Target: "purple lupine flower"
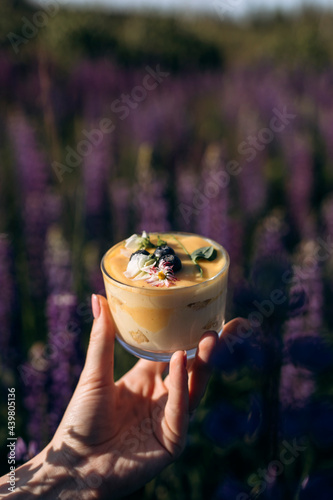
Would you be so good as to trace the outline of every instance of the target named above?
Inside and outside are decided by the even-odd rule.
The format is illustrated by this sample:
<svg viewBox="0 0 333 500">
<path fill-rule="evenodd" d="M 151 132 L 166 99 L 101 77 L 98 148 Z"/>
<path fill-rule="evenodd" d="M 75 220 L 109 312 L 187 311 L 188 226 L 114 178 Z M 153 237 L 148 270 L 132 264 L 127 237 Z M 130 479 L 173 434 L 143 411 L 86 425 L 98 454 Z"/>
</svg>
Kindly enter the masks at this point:
<svg viewBox="0 0 333 500">
<path fill-rule="evenodd" d="M 126 87 L 133 88 L 133 84 L 127 82 L 129 76 L 125 73 L 111 61 L 103 59 L 93 61 L 87 59 L 80 62 L 73 70 L 69 86 L 69 90 L 71 99 L 75 104 L 76 112 L 82 112 L 92 120 L 97 119 L 101 116 L 106 116 L 110 105 L 124 90 Z"/>
<path fill-rule="evenodd" d="M 71 292 L 73 287 L 72 264 L 70 251 L 59 227 L 55 225 L 49 228 L 46 239 L 46 246 L 44 262 L 44 272 L 46 277 L 47 287 L 49 294 Z"/>
<path fill-rule="evenodd" d="M 88 283 L 89 281 L 90 288 L 93 292 L 98 294 L 105 295 L 105 287 L 104 283 L 103 276 L 100 269 L 100 252 L 98 243 L 95 239 L 85 245 L 85 271 L 87 278 Z"/>
<path fill-rule="evenodd" d="M 222 115 L 226 117 L 227 123 L 234 125 L 236 125 L 241 110 L 248 107 L 248 95 L 246 86 L 249 80 L 246 74 L 245 78 L 243 74 L 245 70 L 232 69 L 223 77 L 221 89 L 222 93 L 221 100 L 221 105 Z"/>
<path fill-rule="evenodd" d="M 203 236 L 210 237 L 219 243 L 224 245 L 228 250 L 229 232 L 228 207 L 229 207 L 228 185 L 224 188 L 219 185 L 215 178 L 223 168 L 223 152 L 219 146 L 212 145 L 207 148 L 203 162 L 202 179 L 202 187 L 201 192 L 205 197 L 205 205 L 198 215 L 196 223 L 197 232 Z"/>
<path fill-rule="evenodd" d="M 316 373 L 324 372 L 333 368 L 333 348 L 326 340 L 318 336 L 313 336 L 301 335 L 287 342 L 285 346 L 286 355 L 287 359 L 297 367 L 302 367 Z"/>
<path fill-rule="evenodd" d="M 8 126 L 9 136 L 14 149 L 17 167 L 17 171 L 20 181 L 20 191 L 24 198 L 30 193 L 40 193 L 44 192 L 47 185 L 49 177 L 48 170 L 44 156 L 37 144 L 35 131 L 33 127 L 23 115 L 15 115 L 9 119 Z"/>
<path fill-rule="evenodd" d="M 310 238 L 314 237 L 314 223 L 311 214 L 311 199 L 314 182 L 313 159 L 313 148 L 310 138 L 296 132 L 288 136 L 283 142 L 284 154 L 288 168 L 288 182 L 287 189 L 288 203 L 292 221 L 303 238 Z"/>
<path fill-rule="evenodd" d="M 313 318 L 321 318 L 321 313 L 316 310 L 316 304 L 312 304 L 312 284 L 316 291 L 316 282 L 321 279 L 318 275 L 318 266 L 311 259 L 312 267 L 307 267 L 306 258 L 310 258 L 313 248 L 313 241 L 302 245 L 298 255 L 299 266 L 294 266 L 294 278 L 298 281 L 292 286 L 291 293 L 298 288 L 306 295 L 306 302 L 298 312 L 303 314 L 294 315 L 286 321 L 284 335 L 284 363 L 281 370 L 280 394 L 281 424 L 283 434 L 287 437 L 304 436 L 308 431 L 309 411 L 316 385 L 313 369 L 316 368 L 316 361 L 320 366 L 320 360 L 315 358 L 322 343 L 317 328 L 313 329 Z M 308 314 L 312 306 L 312 315 Z"/>
<path fill-rule="evenodd" d="M 125 179 L 116 179 L 111 182 L 110 190 L 111 208 L 113 224 L 114 241 L 120 241 L 127 237 L 130 232 L 130 198 L 131 190 L 129 185 Z"/>
<path fill-rule="evenodd" d="M 27 362 L 19 366 L 19 370 L 21 378 L 24 384 L 24 395 L 23 402 L 28 413 L 27 430 L 29 440 L 36 442 L 36 452 L 40 451 L 49 439 L 49 434 L 46 422 L 47 408 L 48 403 L 47 398 L 46 387 L 48 379 L 48 374 L 49 362 L 45 353 L 45 346 L 41 343 L 34 343 L 30 349 L 28 355 L 29 358 Z"/>
<path fill-rule="evenodd" d="M 39 451 L 39 448 L 36 442 L 37 441 L 30 441 L 27 446 L 24 440 L 20 437 L 18 437 L 16 442 L 15 449 L 15 458 L 18 462 L 23 463 L 29 460 L 35 456 Z"/>
<path fill-rule="evenodd" d="M 0 349 L 3 366 L 10 368 L 12 356 L 11 347 L 11 341 L 14 341 L 11 337 L 14 302 L 14 287 L 11 252 L 11 246 L 7 235 L 0 234 Z"/>
<path fill-rule="evenodd" d="M 13 146 L 16 159 L 16 168 L 20 193 L 20 198 L 22 202 L 21 211 L 23 220 L 27 258 L 29 266 L 30 284 L 33 295 L 39 297 L 43 297 L 44 285 L 44 278 L 42 268 L 40 265 L 43 259 L 45 236 L 49 219 L 46 211 L 47 189 L 49 174 L 49 170 L 42 152 L 37 144 L 35 132 L 33 128 L 26 118 L 22 115 L 18 115 L 9 119 L 8 126 L 10 139 Z"/>
<path fill-rule="evenodd" d="M 329 194 L 325 199 L 322 204 L 321 209 L 321 215 L 323 220 L 324 226 L 324 231 L 327 236 L 331 238 L 333 237 L 333 194 Z"/>
<path fill-rule="evenodd" d="M 329 162 L 332 163 L 333 161 L 333 104 L 332 101 L 328 107 L 327 105 L 324 107 L 320 106 L 318 111 L 319 117 L 319 126 L 320 132 L 324 140 L 326 150 Z M 332 93 L 326 89 L 327 95 Z"/>
<path fill-rule="evenodd" d="M 136 215 L 136 232 L 140 233 L 144 230 L 148 232 L 164 232 L 170 229 L 168 214 L 169 208 L 165 193 L 165 183 L 163 179 L 152 171 L 151 164 L 151 150 L 150 146 L 142 145 L 139 150 L 139 155 L 137 169 L 138 180 L 134 187 L 133 197 L 134 203 L 134 208 Z"/>
<path fill-rule="evenodd" d="M 255 233 L 254 249 L 255 259 L 259 259 L 263 257 L 267 257 L 274 255 L 286 256 L 286 249 L 283 240 L 288 231 L 288 226 L 284 220 L 283 215 L 280 211 L 276 210 L 263 219 L 261 223 L 257 227 Z"/>
<path fill-rule="evenodd" d="M 294 272 L 293 285 L 302 289 L 306 297 L 306 303 L 303 308 L 303 315 L 289 319 L 286 324 L 285 340 L 295 339 L 299 336 L 307 335 L 314 336 L 318 336 L 323 325 L 324 292 L 323 288 L 322 271 L 322 263 L 316 258 L 316 254 L 317 245 L 315 241 L 311 240 L 301 243 L 296 260 L 296 264 L 294 267 Z"/>
<path fill-rule="evenodd" d="M 126 127 L 130 127 L 132 139 L 139 145 L 147 142 L 160 149 L 170 150 L 171 147 L 174 151 L 187 135 L 186 104 L 188 100 L 184 82 L 175 78 L 170 79 L 166 78 L 160 86 L 149 93 L 144 100 L 137 103 L 137 108 L 132 111 L 126 120 Z M 135 76 L 138 81 L 142 81 L 144 75 L 140 74 Z M 175 121 L 175 109 L 177 109 L 177 118 Z"/>
<path fill-rule="evenodd" d="M 68 246 L 58 228 L 55 226 L 49 229 L 47 240 L 47 249 L 44 263 L 48 289 L 49 293 L 47 303 L 48 334 L 49 364 L 49 422 L 50 434 L 54 432 L 62 416 L 71 396 L 81 370 L 82 366 L 79 348 L 79 340 L 80 324 L 77 314 L 77 298 L 73 291 L 73 282 L 71 262 L 71 257 Z"/>
<path fill-rule="evenodd" d="M 242 220 L 240 216 L 231 218 L 229 218 L 229 240 L 226 244 L 226 248 L 229 254 L 230 258 L 230 268 L 229 283 L 232 288 L 244 278 L 243 274 L 244 270 L 244 255 L 243 251 L 244 237 L 244 225 Z"/>
<path fill-rule="evenodd" d="M 96 127 L 93 125 L 86 127 L 89 131 L 95 130 L 93 138 L 91 140 L 93 149 L 91 153 L 86 155 L 83 160 L 83 181 L 85 196 L 85 213 L 89 234 L 95 237 L 100 234 L 105 223 L 104 220 L 106 215 L 108 188 L 108 184 L 110 173 L 111 162 L 110 151 L 110 136 L 102 133 L 103 132 Z"/>
<path fill-rule="evenodd" d="M 262 445 L 269 460 L 275 459 L 278 453 L 279 437 L 279 397 L 280 373 L 283 357 L 283 343 L 282 336 L 284 323 L 290 308 L 289 292 L 287 284 L 283 280 L 283 276 L 291 271 L 291 266 L 288 260 L 282 256 L 265 256 L 255 262 L 252 268 L 250 283 L 245 287 L 240 288 L 235 295 L 235 314 L 248 318 L 249 326 L 238 333 L 234 342 L 244 342 L 244 338 L 258 338 L 263 352 L 263 363 L 264 375 L 262 379 L 262 406 L 264 426 L 260 436 Z M 273 303 L 272 294 L 279 290 L 279 297 L 283 299 Z"/>
<path fill-rule="evenodd" d="M 266 204 L 267 198 L 267 179 L 264 173 L 264 167 L 266 159 L 266 155 L 263 153 L 259 154 L 251 161 L 245 162 L 241 165 L 242 169 L 241 173 L 237 176 L 237 180 L 239 187 L 239 195 L 242 211 L 250 216 L 255 216 L 263 210 Z"/>
<path fill-rule="evenodd" d="M 48 422 L 51 435 L 54 433 L 62 417 L 71 397 L 81 371 L 82 367 L 78 348 L 78 344 L 80 328 L 77 315 L 77 297 L 72 293 L 58 293 L 49 295 L 47 306 L 48 328 L 49 332 L 48 337 L 48 346 L 50 350 L 50 377 L 49 394 L 50 398 L 49 405 Z"/>
<path fill-rule="evenodd" d="M 13 64 L 12 59 L 9 54 L 2 51 L 0 55 L 0 84 L 1 94 L 4 98 L 8 92 L 12 88 L 13 76 Z"/>
<path fill-rule="evenodd" d="M 178 166 L 176 170 L 176 180 L 175 184 L 177 201 L 176 226 L 179 230 L 184 229 L 188 232 L 194 232 L 195 228 L 195 222 L 197 210 L 193 203 L 194 203 L 195 189 L 197 185 L 198 178 L 193 169 L 182 168 L 182 166 Z"/>
<path fill-rule="evenodd" d="M 280 401 L 283 409 L 288 408 L 294 408 L 292 409 L 302 408 L 309 404 L 316 387 L 312 372 L 311 372 L 305 368 L 297 367 L 291 363 L 289 363 L 282 366 L 281 370 L 280 391 Z"/>
</svg>

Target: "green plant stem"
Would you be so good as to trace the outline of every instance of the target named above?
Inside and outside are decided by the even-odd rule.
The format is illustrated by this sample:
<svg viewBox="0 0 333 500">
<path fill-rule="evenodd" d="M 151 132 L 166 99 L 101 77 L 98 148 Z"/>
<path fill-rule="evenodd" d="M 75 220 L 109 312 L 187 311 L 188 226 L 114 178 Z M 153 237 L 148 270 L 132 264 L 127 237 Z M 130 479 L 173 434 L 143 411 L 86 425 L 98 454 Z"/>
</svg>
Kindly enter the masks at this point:
<svg viewBox="0 0 333 500">
<path fill-rule="evenodd" d="M 190 258 L 193 263 L 198 269 L 200 273 L 200 276 L 203 277 L 203 271 L 201 267 L 198 263 L 194 261 L 191 255 L 181 242 L 174 236 L 172 234 L 173 239 L 177 241 L 177 242 L 182 248 L 185 252 Z"/>
</svg>

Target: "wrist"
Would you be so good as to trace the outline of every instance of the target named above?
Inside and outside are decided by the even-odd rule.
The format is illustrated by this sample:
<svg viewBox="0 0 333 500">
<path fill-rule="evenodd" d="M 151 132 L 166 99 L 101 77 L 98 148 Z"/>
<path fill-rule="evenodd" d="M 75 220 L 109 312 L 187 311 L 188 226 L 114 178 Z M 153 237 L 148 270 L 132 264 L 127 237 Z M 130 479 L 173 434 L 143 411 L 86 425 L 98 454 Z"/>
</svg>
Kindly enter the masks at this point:
<svg viewBox="0 0 333 500">
<path fill-rule="evenodd" d="M 57 450 L 53 448 L 51 443 L 39 454 L 16 470 L 16 483 L 15 490 L 11 495 L 12 500 L 16 499 L 33 500 L 37 498 L 43 498 L 43 500 L 96 500 L 95 492 L 87 486 L 84 475 L 81 471 L 78 464 L 74 464 L 72 458 L 65 453 L 60 449 Z"/>
</svg>

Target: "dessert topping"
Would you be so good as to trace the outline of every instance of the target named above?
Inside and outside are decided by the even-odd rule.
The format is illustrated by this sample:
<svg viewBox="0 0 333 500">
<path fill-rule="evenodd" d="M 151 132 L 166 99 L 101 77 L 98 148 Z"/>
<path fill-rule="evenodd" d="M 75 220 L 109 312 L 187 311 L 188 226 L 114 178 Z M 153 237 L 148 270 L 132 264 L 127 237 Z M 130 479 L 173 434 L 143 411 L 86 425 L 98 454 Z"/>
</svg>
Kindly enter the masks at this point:
<svg viewBox="0 0 333 500">
<path fill-rule="evenodd" d="M 156 286 L 166 286 L 168 287 L 176 281 L 177 279 L 174 274 L 171 264 L 162 260 L 157 265 L 150 267 L 148 272 L 149 276 L 146 282 Z"/>
<path fill-rule="evenodd" d="M 169 254 L 162 256 L 159 262 L 162 262 L 167 263 L 172 266 L 172 269 L 174 273 L 178 272 L 182 268 L 182 264 L 181 261 L 177 255 L 173 254 Z"/>
<path fill-rule="evenodd" d="M 148 255 L 140 253 L 136 253 L 132 254 L 131 258 L 128 263 L 127 268 L 124 274 L 127 278 L 135 280 L 145 279 L 148 275 L 148 270 L 149 272 L 150 267 L 154 266 L 155 262 L 151 255 L 147 251 Z"/>
<path fill-rule="evenodd" d="M 130 261 L 133 257 L 133 256 L 141 254 L 144 255 L 148 256 L 150 255 L 149 252 L 143 249 L 144 250 L 138 250 L 135 252 L 131 254 L 130 259 Z"/>
<path fill-rule="evenodd" d="M 202 247 L 196 250 L 190 254 L 188 251 L 180 241 L 174 236 L 173 237 L 183 249 L 185 253 L 189 256 L 193 263 L 197 268 L 200 273 L 200 276 L 203 277 L 203 271 L 201 267 L 198 263 L 198 260 L 203 259 L 211 261 L 215 259 L 217 255 L 217 253 L 216 249 L 212 246 Z"/>
<path fill-rule="evenodd" d="M 154 247 L 150 240 L 150 236 L 144 231 L 143 231 L 141 236 L 134 234 L 128 238 L 126 239 L 125 248 L 127 248 L 134 251 L 143 249 L 152 248 Z"/>
<path fill-rule="evenodd" d="M 158 259 L 166 255 L 174 255 L 175 253 L 173 249 L 169 246 L 166 244 L 162 244 L 164 245 L 159 246 L 155 249 L 154 256 Z"/>
<path fill-rule="evenodd" d="M 143 231 L 141 236 L 134 234 L 127 239 L 125 243 L 125 249 L 134 251 L 131 255 L 124 275 L 129 279 L 138 280 L 144 279 L 150 284 L 157 286 L 169 286 L 174 283 L 177 279 L 174 274 L 182 269 L 182 262 L 175 252 L 169 245 L 158 236 L 156 247 L 150 240 L 150 236 L 147 232 Z M 181 242 L 172 234 L 172 237 L 182 248 L 197 268 L 202 278 L 203 276 L 203 271 L 198 261 L 202 259 L 210 261 L 214 260 L 217 255 L 217 251 L 213 246 L 201 247 L 190 254 Z M 150 253 L 146 250 L 150 248 L 155 248 L 154 253 Z"/>
</svg>

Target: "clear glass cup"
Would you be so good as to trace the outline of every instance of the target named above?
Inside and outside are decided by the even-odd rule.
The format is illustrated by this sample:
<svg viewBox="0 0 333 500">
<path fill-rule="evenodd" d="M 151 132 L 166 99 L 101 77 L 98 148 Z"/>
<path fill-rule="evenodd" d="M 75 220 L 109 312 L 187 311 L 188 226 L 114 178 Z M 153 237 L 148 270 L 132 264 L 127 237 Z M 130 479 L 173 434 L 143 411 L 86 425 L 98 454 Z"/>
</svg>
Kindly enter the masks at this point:
<svg viewBox="0 0 333 500">
<path fill-rule="evenodd" d="M 168 362 L 175 351 L 180 350 L 185 350 L 189 360 L 195 356 L 199 340 L 206 331 L 213 330 L 221 335 L 225 321 L 225 312 L 229 263 L 229 255 L 223 247 L 209 238 L 204 238 L 208 245 L 212 245 L 221 251 L 224 258 L 224 263 L 216 275 L 211 278 L 191 286 L 162 288 L 142 288 L 137 280 L 130 285 L 118 281 L 107 272 L 105 266 L 105 259 L 119 246 L 124 245 L 124 240 L 108 250 L 101 261 L 101 265 L 108 303 L 116 326 L 116 338 L 123 347 L 132 354 L 138 357 L 150 360 Z M 179 233 L 173 232 L 166 234 L 183 235 L 190 235 L 190 233 Z"/>
</svg>

